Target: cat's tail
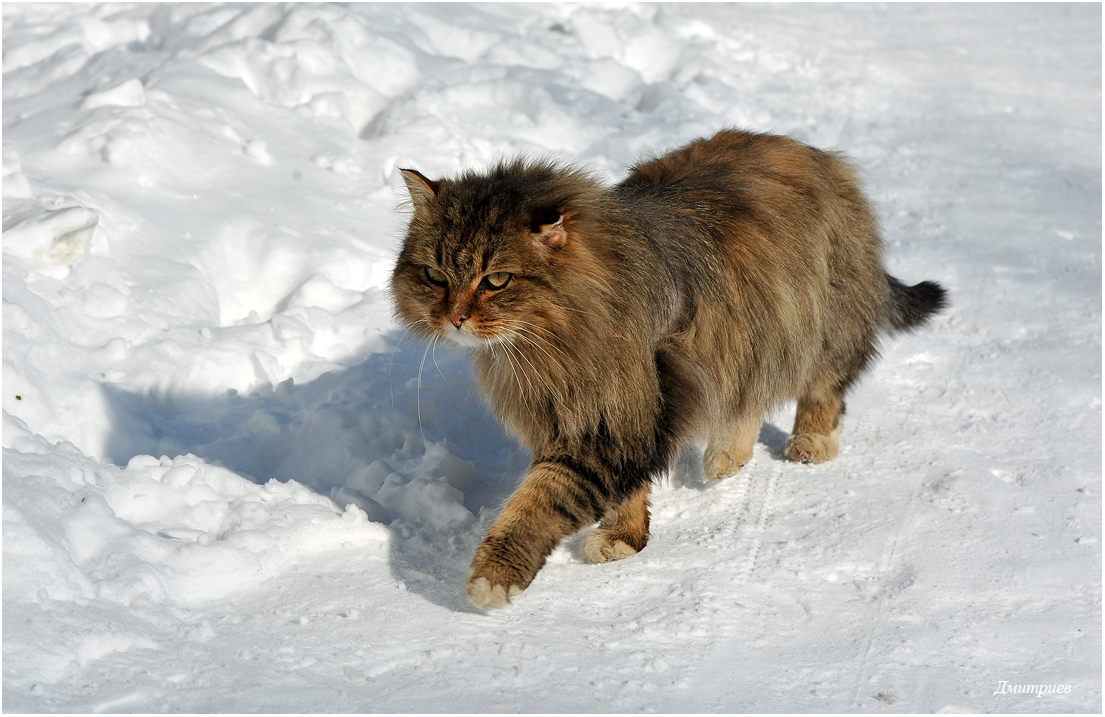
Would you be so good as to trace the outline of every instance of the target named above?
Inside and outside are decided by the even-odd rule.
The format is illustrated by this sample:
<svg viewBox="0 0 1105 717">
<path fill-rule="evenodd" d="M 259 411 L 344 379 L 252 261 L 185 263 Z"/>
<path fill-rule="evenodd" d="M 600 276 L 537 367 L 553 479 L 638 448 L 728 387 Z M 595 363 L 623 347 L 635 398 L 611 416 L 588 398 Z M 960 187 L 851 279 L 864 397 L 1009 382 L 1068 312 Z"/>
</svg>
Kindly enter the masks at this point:
<svg viewBox="0 0 1105 717">
<path fill-rule="evenodd" d="M 936 282 L 924 281 L 912 286 L 906 286 L 894 277 L 886 274 L 891 292 L 891 309 L 889 318 L 893 328 L 900 331 L 916 329 L 924 325 L 932 316 L 947 306 L 947 292 Z"/>
</svg>

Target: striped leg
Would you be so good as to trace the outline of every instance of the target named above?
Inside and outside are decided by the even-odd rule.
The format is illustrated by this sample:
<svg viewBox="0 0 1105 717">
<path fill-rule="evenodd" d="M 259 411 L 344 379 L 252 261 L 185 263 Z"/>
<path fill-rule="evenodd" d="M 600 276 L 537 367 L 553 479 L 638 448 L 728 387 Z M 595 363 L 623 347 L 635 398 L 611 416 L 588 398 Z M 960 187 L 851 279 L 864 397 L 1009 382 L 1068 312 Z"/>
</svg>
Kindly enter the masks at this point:
<svg viewBox="0 0 1105 717">
<path fill-rule="evenodd" d="M 563 538 L 598 520 L 606 513 L 610 496 L 598 475 L 573 461 L 551 459 L 534 461 L 520 487 L 509 499 L 474 556 L 465 588 L 473 604 L 480 608 L 505 606 L 510 598 L 526 589 L 551 552 Z"/>
</svg>

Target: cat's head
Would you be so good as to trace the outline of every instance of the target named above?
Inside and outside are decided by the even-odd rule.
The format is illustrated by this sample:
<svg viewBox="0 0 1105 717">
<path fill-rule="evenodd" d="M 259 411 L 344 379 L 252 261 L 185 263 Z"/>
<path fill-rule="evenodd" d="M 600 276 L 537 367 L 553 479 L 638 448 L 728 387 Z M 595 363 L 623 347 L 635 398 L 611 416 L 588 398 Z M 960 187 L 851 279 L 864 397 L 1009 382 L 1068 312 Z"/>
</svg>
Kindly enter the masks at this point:
<svg viewBox="0 0 1105 717">
<path fill-rule="evenodd" d="M 392 290 L 398 318 L 419 336 L 447 338 L 459 345 L 480 348 L 522 336 L 560 331 L 568 321 L 573 287 L 587 271 L 579 267 L 587 263 L 578 230 L 587 210 L 588 196 L 596 191 L 596 184 L 584 175 L 543 162 L 518 161 L 499 165 L 486 174 L 467 173 L 455 179 L 430 180 L 416 170 L 401 169 L 414 211 L 392 278 Z"/>
</svg>

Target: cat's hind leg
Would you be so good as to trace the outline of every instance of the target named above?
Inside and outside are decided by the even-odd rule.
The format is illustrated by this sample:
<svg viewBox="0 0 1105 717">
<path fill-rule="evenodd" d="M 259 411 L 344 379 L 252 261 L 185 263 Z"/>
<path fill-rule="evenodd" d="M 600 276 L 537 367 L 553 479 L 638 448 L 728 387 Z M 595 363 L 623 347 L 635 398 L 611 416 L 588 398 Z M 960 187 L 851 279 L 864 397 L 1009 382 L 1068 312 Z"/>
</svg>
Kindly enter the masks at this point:
<svg viewBox="0 0 1105 717">
<path fill-rule="evenodd" d="M 751 459 L 755 442 L 759 436 L 762 420 L 760 417 L 744 419 L 724 425 L 711 434 L 703 459 L 705 475 L 710 480 L 717 481 L 735 474 Z"/>
<path fill-rule="evenodd" d="M 804 463 L 820 463 L 837 458 L 844 410 L 843 389 L 834 387 L 829 389 L 809 390 L 798 399 L 797 410 L 792 434 L 787 439 L 784 452 L 786 456 L 792 460 Z"/>
<path fill-rule="evenodd" d="M 596 528 L 585 536 L 580 547 L 583 558 L 589 563 L 602 563 L 634 555 L 646 546 L 649 536 L 649 498 L 650 486 L 646 483 L 621 504 L 607 513 Z"/>
</svg>

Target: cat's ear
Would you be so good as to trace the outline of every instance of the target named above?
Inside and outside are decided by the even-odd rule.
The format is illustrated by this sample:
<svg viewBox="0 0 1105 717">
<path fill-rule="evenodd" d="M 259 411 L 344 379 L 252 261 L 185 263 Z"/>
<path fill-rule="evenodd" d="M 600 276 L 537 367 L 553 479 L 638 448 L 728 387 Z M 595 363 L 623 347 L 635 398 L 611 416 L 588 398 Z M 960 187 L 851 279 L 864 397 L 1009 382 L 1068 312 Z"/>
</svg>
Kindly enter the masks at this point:
<svg viewBox="0 0 1105 717">
<path fill-rule="evenodd" d="M 438 189 L 438 183 L 429 179 L 416 170 L 400 168 L 401 174 L 410 195 L 415 209 L 425 208 L 435 197 Z"/>
<path fill-rule="evenodd" d="M 568 224 L 571 214 L 562 214 L 557 207 L 546 207 L 535 210 L 531 216 L 531 231 L 534 241 L 554 250 L 562 249 L 568 242 Z"/>
</svg>

